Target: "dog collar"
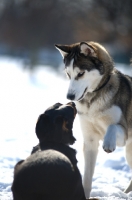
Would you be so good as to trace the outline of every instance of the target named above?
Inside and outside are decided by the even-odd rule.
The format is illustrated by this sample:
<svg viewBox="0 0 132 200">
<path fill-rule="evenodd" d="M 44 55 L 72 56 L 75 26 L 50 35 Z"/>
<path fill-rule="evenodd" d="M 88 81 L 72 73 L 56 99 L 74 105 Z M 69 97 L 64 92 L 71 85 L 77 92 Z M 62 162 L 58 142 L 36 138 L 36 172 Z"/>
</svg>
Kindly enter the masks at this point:
<svg viewBox="0 0 132 200">
<path fill-rule="evenodd" d="M 98 91 L 104 87 L 109 81 L 111 76 L 109 75 L 108 79 L 106 79 L 106 81 L 98 88 L 93 91 L 94 92 Z"/>
</svg>

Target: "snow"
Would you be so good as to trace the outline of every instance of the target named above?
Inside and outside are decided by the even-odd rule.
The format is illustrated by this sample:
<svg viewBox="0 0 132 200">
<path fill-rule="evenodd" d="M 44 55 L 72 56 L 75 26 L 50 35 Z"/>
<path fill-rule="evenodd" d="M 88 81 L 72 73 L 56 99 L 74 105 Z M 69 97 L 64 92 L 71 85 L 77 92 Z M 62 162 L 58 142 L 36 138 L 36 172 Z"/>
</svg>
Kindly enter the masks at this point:
<svg viewBox="0 0 132 200">
<path fill-rule="evenodd" d="M 13 178 L 13 169 L 16 162 L 27 157 L 30 153 L 32 149 L 38 142 L 34 129 L 39 114 L 43 113 L 46 108 L 57 102 L 67 103 L 66 94 L 68 86 L 68 81 L 61 76 L 59 72 L 53 73 L 51 69 L 47 66 L 44 67 L 40 66 L 32 72 L 22 69 L 22 60 L 16 60 L 5 57 L 0 57 L 0 121 L 0 191 L 0 200 L 12 200 L 11 186 Z M 100 147 L 93 180 L 93 186 L 91 196 L 98 197 L 105 200 L 122 199 L 132 199 L 132 192 L 126 194 L 122 192 L 128 184 L 131 177 L 131 171 L 126 162 L 125 157 L 125 148 L 117 148 L 113 153 L 109 154 L 105 153 L 102 148 L 102 142 L 100 142 Z M 73 130 L 75 136 L 77 140 L 76 144 L 74 146 L 77 150 L 77 156 L 79 168 L 83 176 L 83 167 L 84 165 L 82 149 L 82 137 L 78 117 L 76 117 Z M 130 74 L 130 70 L 125 70 L 128 68 L 121 65 L 117 66 L 124 72 Z"/>
</svg>

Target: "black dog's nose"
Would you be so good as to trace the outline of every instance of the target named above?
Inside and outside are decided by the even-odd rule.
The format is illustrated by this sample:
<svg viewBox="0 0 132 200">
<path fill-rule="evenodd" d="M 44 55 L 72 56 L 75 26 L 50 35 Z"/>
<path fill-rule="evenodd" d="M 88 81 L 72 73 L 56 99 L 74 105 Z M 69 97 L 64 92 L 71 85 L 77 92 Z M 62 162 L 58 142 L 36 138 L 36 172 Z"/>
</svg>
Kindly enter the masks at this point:
<svg viewBox="0 0 132 200">
<path fill-rule="evenodd" d="M 68 102 L 67 105 L 69 105 L 73 107 L 76 107 L 75 103 L 71 101 L 72 102 Z"/>
<path fill-rule="evenodd" d="M 67 94 L 67 99 L 72 100 L 74 100 L 75 99 L 75 95 L 73 94 L 69 94 L 71 93 Z"/>
<path fill-rule="evenodd" d="M 76 107 L 76 106 L 74 102 L 71 102 L 72 106 Z"/>
</svg>

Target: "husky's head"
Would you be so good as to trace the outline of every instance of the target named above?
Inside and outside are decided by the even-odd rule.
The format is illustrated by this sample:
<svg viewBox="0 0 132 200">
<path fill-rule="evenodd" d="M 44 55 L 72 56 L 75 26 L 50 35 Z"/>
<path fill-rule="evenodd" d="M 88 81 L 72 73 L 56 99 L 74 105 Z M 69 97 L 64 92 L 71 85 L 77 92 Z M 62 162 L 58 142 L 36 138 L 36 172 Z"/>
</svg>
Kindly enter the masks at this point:
<svg viewBox="0 0 132 200">
<path fill-rule="evenodd" d="M 65 71 L 70 80 L 70 83 L 67 95 L 67 98 L 71 100 L 78 101 L 82 100 L 88 92 L 92 92 L 96 90 L 100 85 L 104 83 L 101 81 L 106 79 L 104 75 L 108 75 L 113 68 L 111 63 L 112 63 L 111 59 L 107 51 L 102 46 L 97 43 L 91 42 L 85 43 L 87 42 L 80 42 L 82 43 L 78 43 L 70 45 L 55 45 L 56 47 L 60 52 L 64 60 L 65 66 Z M 106 65 L 110 65 L 107 68 Z"/>
</svg>

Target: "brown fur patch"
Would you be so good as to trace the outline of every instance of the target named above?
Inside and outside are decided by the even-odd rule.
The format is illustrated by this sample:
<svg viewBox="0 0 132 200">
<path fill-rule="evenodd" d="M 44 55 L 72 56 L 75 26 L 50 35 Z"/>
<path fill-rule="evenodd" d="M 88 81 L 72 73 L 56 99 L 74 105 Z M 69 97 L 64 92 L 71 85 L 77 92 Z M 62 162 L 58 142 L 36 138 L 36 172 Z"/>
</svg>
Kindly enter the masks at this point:
<svg viewBox="0 0 132 200">
<path fill-rule="evenodd" d="M 67 132 L 69 131 L 67 127 L 66 126 L 68 122 L 64 120 L 63 122 L 62 129 Z"/>
</svg>

